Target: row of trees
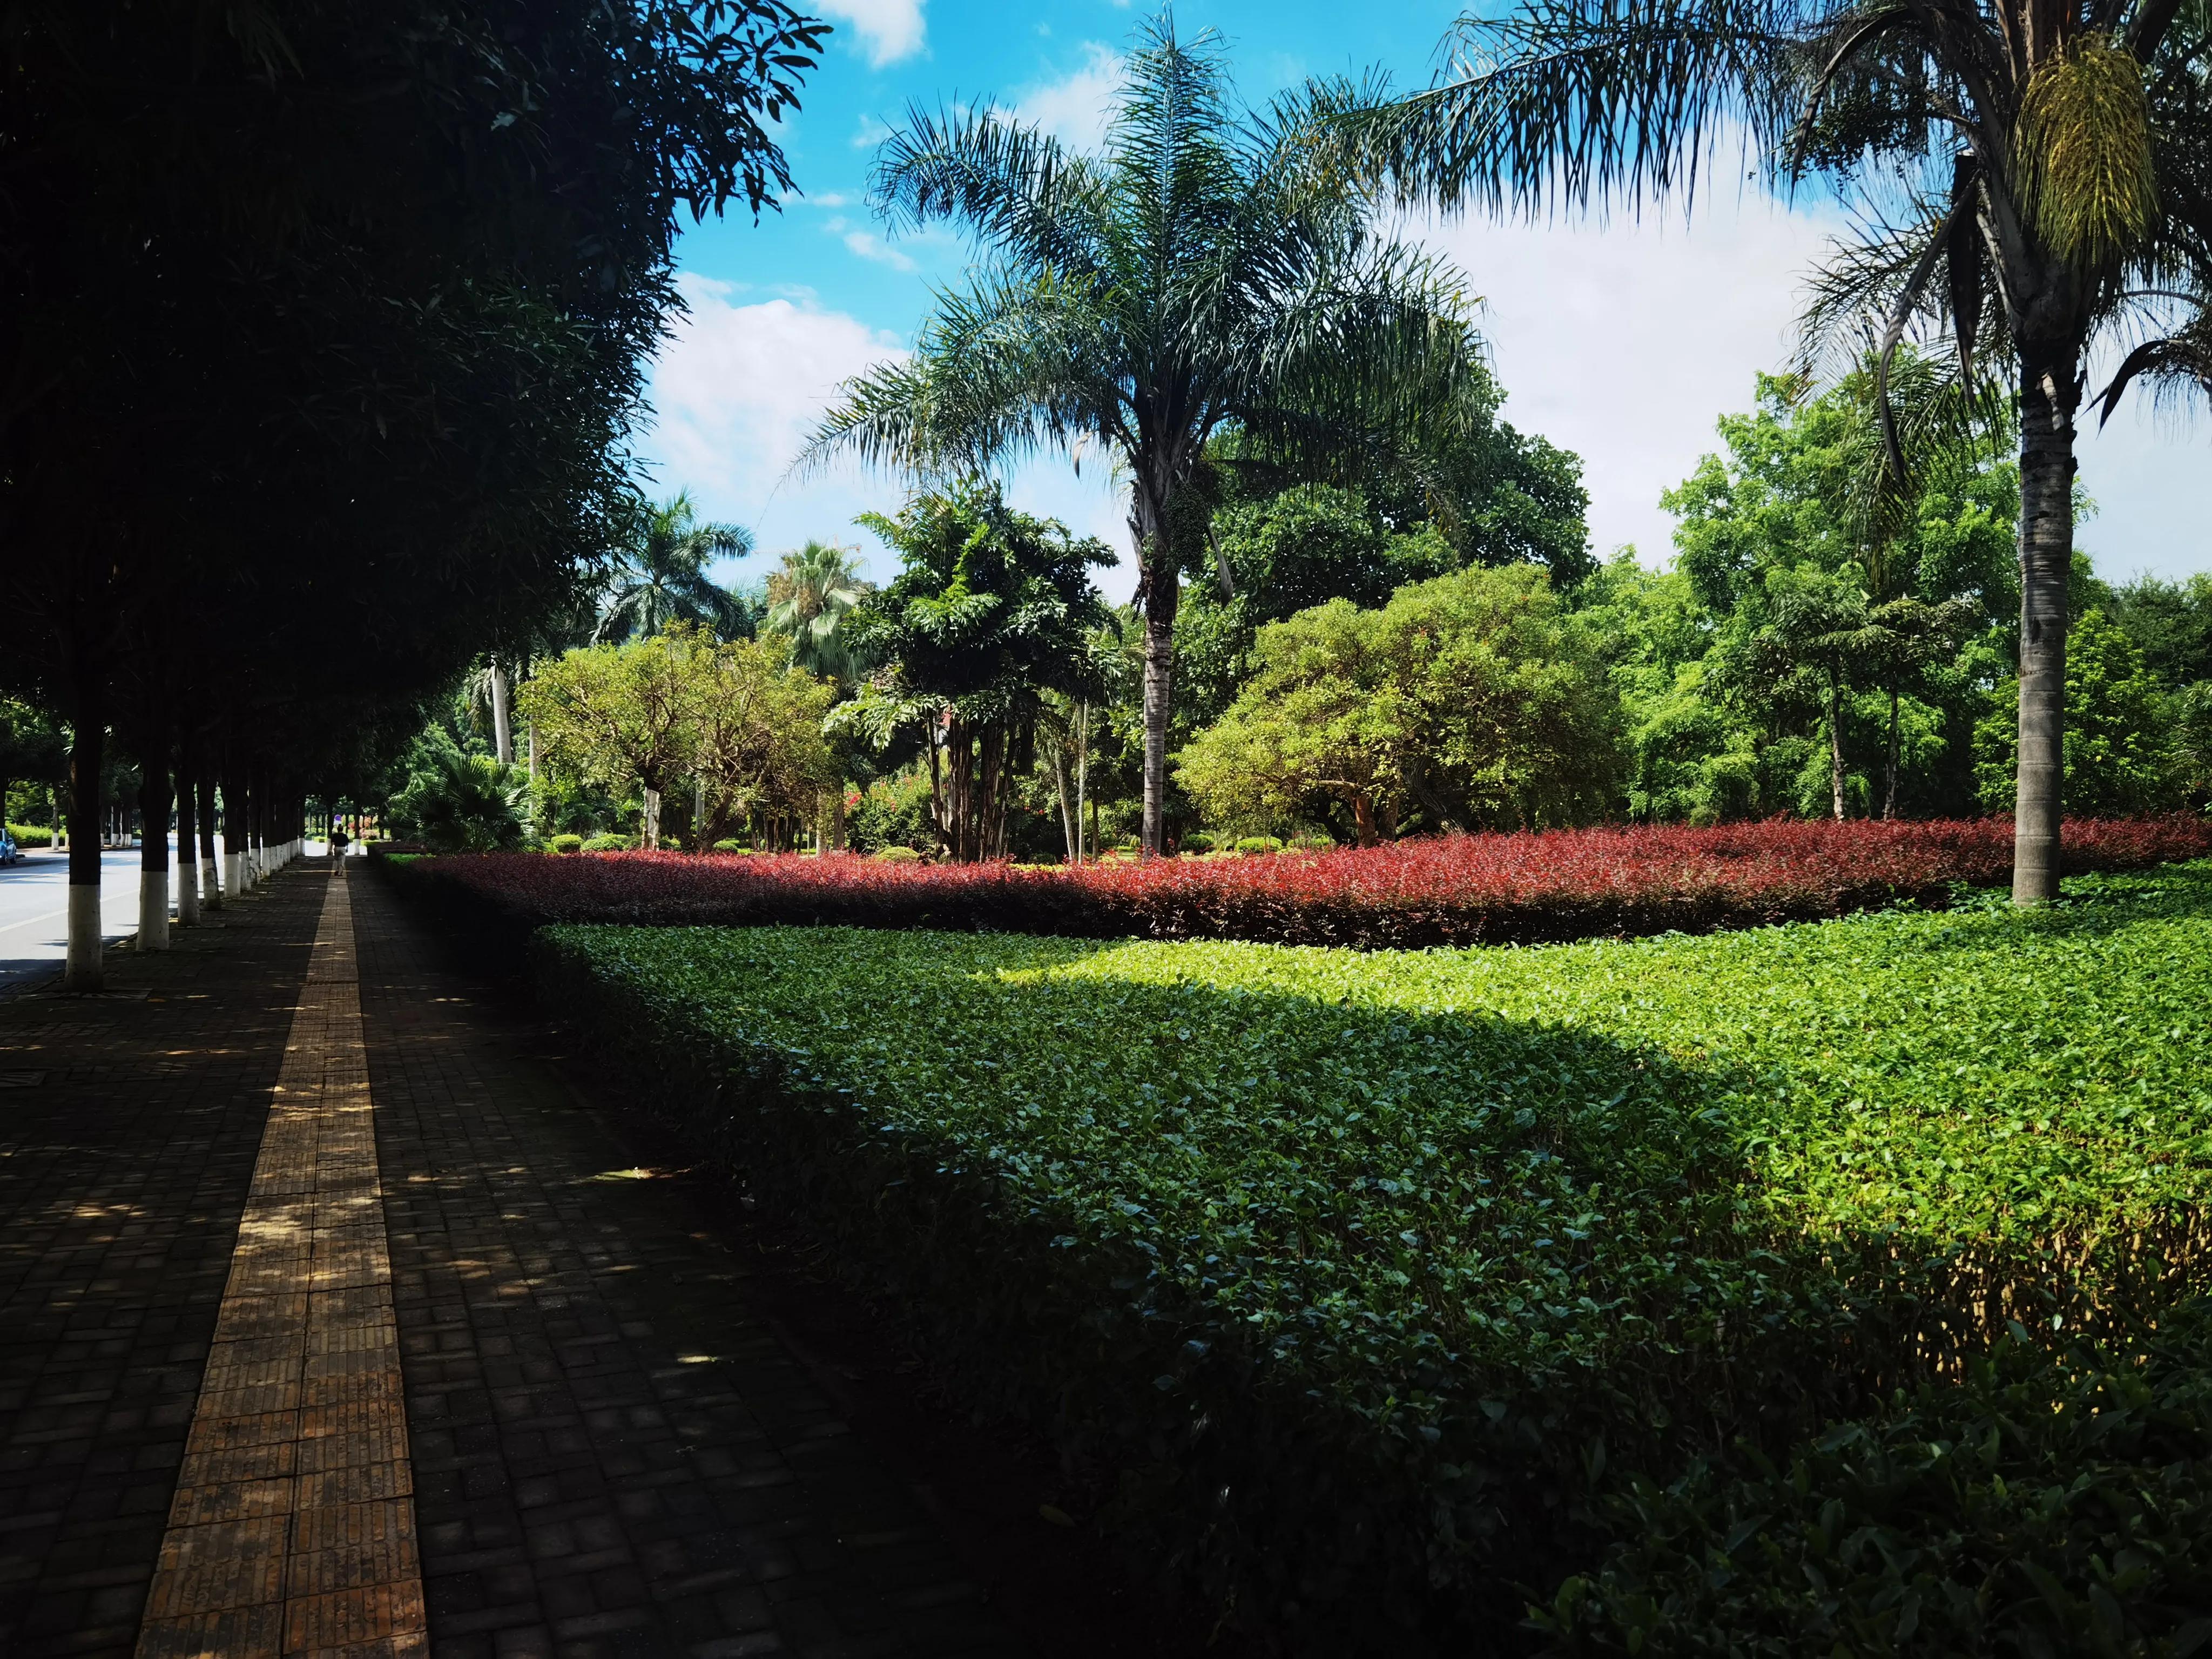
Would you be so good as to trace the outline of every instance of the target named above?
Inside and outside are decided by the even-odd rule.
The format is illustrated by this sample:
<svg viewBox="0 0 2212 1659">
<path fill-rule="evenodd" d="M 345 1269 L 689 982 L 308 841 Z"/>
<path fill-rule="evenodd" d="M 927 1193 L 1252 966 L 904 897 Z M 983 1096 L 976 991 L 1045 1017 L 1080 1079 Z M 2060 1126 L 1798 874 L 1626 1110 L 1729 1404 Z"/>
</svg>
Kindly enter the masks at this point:
<svg viewBox="0 0 2212 1659">
<path fill-rule="evenodd" d="M 155 0 L 135 6 L 14 8 L 0 99 L 8 258 L 0 261 L 0 542 L 11 599 L 0 611 L 0 689 L 55 714 L 70 738 L 70 982 L 97 984 L 100 788 L 111 733 L 137 763 L 145 836 L 142 944 L 157 949 L 167 927 L 167 823 L 198 835 L 221 798 L 234 837 L 258 820 L 274 840 L 307 793 L 358 794 L 422 726 L 422 708 L 490 638 L 498 665 L 547 621 L 573 613 L 637 506 L 626 448 L 648 357 L 677 300 L 670 257 L 678 216 L 771 204 L 791 184 L 770 133 L 825 31 L 774 0 L 659 0 L 634 7 L 557 0 L 529 11 L 470 0 L 405 0 L 369 10 L 334 0 L 270 7 L 257 0 Z M 203 876 L 187 863 L 179 910 L 189 921 Z"/>
</svg>

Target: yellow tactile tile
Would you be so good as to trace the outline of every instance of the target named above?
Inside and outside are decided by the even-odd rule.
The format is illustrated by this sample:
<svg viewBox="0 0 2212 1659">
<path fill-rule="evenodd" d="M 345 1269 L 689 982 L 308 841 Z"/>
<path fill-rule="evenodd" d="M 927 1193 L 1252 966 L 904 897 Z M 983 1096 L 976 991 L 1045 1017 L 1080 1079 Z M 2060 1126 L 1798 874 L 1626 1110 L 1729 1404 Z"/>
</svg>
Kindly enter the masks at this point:
<svg viewBox="0 0 2212 1659">
<path fill-rule="evenodd" d="M 346 882 L 341 872 L 331 883 L 254 1171 L 137 1649 L 140 1659 L 310 1655 L 320 1659 L 411 1659 L 428 1651 L 398 1351 Z"/>
</svg>

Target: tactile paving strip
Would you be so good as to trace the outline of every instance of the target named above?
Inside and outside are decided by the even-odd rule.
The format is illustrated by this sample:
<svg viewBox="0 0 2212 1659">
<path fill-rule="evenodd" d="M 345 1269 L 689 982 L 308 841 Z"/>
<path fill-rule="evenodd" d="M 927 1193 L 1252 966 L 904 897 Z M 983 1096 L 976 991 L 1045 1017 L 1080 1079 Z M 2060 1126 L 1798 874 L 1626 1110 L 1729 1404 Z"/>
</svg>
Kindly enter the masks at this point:
<svg viewBox="0 0 2212 1659">
<path fill-rule="evenodd" d="M 339 872 L 331 881 L 255 1170 L 137 1646 L 140 1659 L 206 1656 L 416 1656 L 428 1651 L 400 1366 L 347 882 Z"/>
</svg>

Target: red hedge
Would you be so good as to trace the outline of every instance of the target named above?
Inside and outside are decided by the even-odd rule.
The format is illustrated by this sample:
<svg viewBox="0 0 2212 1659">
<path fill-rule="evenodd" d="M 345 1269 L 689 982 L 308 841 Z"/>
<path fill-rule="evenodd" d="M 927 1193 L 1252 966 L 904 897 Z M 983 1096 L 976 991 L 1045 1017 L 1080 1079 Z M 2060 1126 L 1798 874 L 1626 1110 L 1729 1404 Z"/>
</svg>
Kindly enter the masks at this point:
<svg viewBox="0 0 2212 1659">
<path fill-rule="evenodd" d="M 1642 827 L 1424 839 L 1370 849 L 1200 861 L 1182 859 L 1069 869 L 884 863 L 860 857 L 487 854 L 439 859 L 429 867 L 519 921 L 605 921 L 663 925 L 842 924 L 1098 936 L 1209 937 L 1378 947 L 1543 941 L 1824 918 L 1906 899 L 1941 906 L 1955 882 L 1988 887 L 2009 882 L 2013 828 L 2007 819 L 1905 823 L 1784 820 L 1706 829 Z M 2134 868 L 2212 854 L 2212 822 L 2179 815 L 2150 820 L 2069 821 L 2063 834 L 2068 872 Z"/>
</svg>

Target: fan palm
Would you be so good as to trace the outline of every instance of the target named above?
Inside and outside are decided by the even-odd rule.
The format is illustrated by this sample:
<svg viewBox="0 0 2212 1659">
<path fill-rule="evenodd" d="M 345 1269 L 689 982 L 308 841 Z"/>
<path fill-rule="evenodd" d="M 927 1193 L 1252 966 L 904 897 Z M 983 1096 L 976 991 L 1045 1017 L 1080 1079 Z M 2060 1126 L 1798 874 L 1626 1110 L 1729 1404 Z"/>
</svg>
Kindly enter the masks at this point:
<svg viewBox="0 0 2212 1659">
<path fill-rule="evenodd" d="M 961 222 L 994 257 L 971 289 L 942 295 L 911 358 L 851 380 L 813 439 L 805 462 L 842 450 L 941 477 L 981 473 L 1049 446 L 1080 459 L 1095 447 L 1125 473 L 1144 617 L 1144 846 L 1160 850 L 1179 567 L 1206 536 L 1204 491 L 1191 489 L 1210 437 L 1237 428 L 1260 450 L 1330 464 L 1408 451 L 1473 410 L 1482 377 L 1462 277 L 1437 258 L 1377 232 L 1370 209 L 1318 143 L 1320 102 L 1300 96 L 1254 119 L 1235 114 L 1216 39 L 1180 40 L 1165 16 L 1145 27 L 1127 65 L 1102 155 L 1082 155 L 990 109 L 913 113 L 878 152 L 873 200 L 895 226 Z"/>
<path fill-rule="evenodd" d="M 1820 171 L 1861 202 L 1872 230 L 1817 277 L 1806 331 L 1808 360 L 1844 341 L 1856 356 L 1869 335 L 1883 362 L 1913 325 L 1952 332 L 1967 382 L 1977 358 L 2008 361 L 2020 420 L 2021 614 L 2016 901 L 2039 903 L 2056 893 L 2075 434 L 2087 353 L 2101 334 L 2202 314 L 2212 213 L 2207 204 L 2202 63 L 2212 16 L 2201 0 L 1522 0 L 1508 15 L 1462 19 L 1454 66 L 1430 90 L 1347 119 L 1367 176 L 1394 179 L 1403 198 L 1530 212 L 1689 193 L 1731 132 L 1742 131 L 1778 179 Z M 2212 365 L 2185 327 L 2130 363 L 2130 371 L 2202 383 Z"/>
<path fill-rule="evenodd" d="M 744 556 L 751 550 L 751 536 L 740 527 L 701 521 L 687 493 L 660 504 L 640 503 L 624 544 L 614 550 L 617 565 L 593 636 L 594 642 L 618 643 L 657 634 L 672 623 L 690 623 L 726 637 L 732 632 L 740 612 L 735 598 L 708 575 L 708 568 L 717 558 Z"/>
<path fill-rule="evenodd" d="M 763 631 L 788 636 L 793 642 L 793 659 L 799 666 L 836 681 L 849 682 L 857 678 L 854 660 L 841 627 L 847 614 L 866 596 L 871 586 L 860 576 L 856 550 L 810 540 L 801 549 L 784 554 L 778 568 L 769 574 L 765 588 L 769 608 L 762 623 Z"/>
</svg>

